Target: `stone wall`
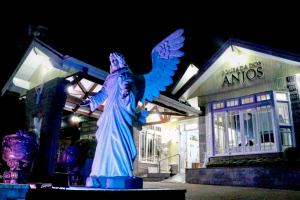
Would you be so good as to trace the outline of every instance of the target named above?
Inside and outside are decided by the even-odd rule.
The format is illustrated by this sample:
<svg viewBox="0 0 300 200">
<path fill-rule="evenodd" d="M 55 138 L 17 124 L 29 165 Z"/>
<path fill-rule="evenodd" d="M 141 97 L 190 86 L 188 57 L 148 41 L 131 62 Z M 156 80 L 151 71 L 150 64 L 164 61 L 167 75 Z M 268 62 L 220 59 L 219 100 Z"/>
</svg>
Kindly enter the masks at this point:
<svg viewBox="0 0 300 200">
<path fill-rule="evenodd" d="M 265 166 L 263 167 L 230 167 L 208 168 L 190 169 L 186 169 L 186 183 L 199 184 L 223 185 L 236 186 L 264 187 L 269 188 L 292 189 L 300 189 L 300 168 L 296 166 L 277 166 L 269 167 Z"/>
<path fill-rule="evenodd" d="M 199 157 L 200 157 L 199 159 L 201 164 L 203 164 L 205 162 L 206 148 L 206 127 L 205 116 L 200 116 L 199 119 Z"/>
<path fill-rule="evenodd" d="M 40 136 L 39 142 L 40 144 L 38 153 L 37 158 L 34 163 L 32 179 L 39 181 L 47 179 L 54 171 L 56 166 L 59 135 L 61 125 L 62 111 L 65 104 L 66 98 L 66 94 L 65 87 L 67 83 L 63 78 L 56 78 L 44 84 L 42 88 L 40 98 L 37 102 L 37 92 L 35 88 L 29 91 L 28 92 L 26 98 L 26 124 L 28 129 L 34 129 L 33 117 L 41 117 L 42 119 L 41 127 L 39 136 Z"/>
<path fill-rule="evenodd" d="M 218 163 L 220 162 L 229 161 L 235 159 L 242 159 L 240 160 L 249 159 L 253 159 L 253 160 L 261 158 L 267 158 L 274 159 L 283 157 L 281 152 L 277 152 L 275 153 L 269 153 L 257 154 L 239 155 L 228 156 L 210 157 L 209 159 L 209 163 L 212 164 Z"/>
<path fill-rule="evenodd" d="M 0 184 L 0 200 L 21 200 L 26 198 L 26 193 L 30 190 L 30 186 L 26 184 Z"/>
</svg>

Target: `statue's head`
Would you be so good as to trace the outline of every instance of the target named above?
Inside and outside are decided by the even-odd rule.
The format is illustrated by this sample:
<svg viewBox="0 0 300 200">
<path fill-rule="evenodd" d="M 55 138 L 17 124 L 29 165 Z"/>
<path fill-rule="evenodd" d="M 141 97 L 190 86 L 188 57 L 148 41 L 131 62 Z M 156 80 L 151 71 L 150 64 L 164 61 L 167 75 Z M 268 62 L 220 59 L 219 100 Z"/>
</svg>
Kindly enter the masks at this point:
<svg viewBox="0 0 300 200">
<path fill-rule="evenodd" d="M 112 73 L 120 68 L 126 67 L 127 66 L 125 60 L 124 56 L 120 53 L 116 52 L 112 52 L 114 53 L 111 53 L 109 57 L 111 65 L 110 66 L 110 73 Z"/>
</svg>

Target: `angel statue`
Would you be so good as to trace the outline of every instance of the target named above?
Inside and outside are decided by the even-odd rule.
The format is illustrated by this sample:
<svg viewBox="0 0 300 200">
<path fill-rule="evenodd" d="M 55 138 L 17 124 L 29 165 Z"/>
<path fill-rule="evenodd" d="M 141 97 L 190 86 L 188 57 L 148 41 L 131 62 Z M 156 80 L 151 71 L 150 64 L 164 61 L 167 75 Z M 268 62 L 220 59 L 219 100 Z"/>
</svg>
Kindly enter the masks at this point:
<svg viewBox="0 0 300 200">
<path fill-rule="evenodd" d="M 126 63 L 123 55 L 119 53 L 111 53 L 109 57 L 110 61 L 110 73 L 107 77 L 101 90 L 96 94 L 90 98 L 83 101 L 80 106 L 90 105 L 91 111 L 93 111 L 106 100 L 104 111 L 97 122 L 98 129 L 96 133 L 97 145 L 90 175 L 86 181 L 86 187 L 111 188 L 142 188 L 142 182 L 138 181 L 139 177 L 134 177 L 133 172 L 133 163 L 136 157 L 137 152 L 133 137 L 133 123 L 138 122 L 143 125 L 146 121 L 147 112 L 146 110 L 136 113 L 137 103 L 146 101 L 151 102 L 154 97 L 159 97 L 161 91 L 165 91 L 167 87 L 173 82 L 171 78 L 174 74 L 180 59 L 184 54 L 180 49 L 184 44 L 183 30 L 179 29 L 170 35 L 153 48 L 151 56 L 152 58 L 152 68 L 149 73 L 137 75 L 133 74 Z"/>
</svg>

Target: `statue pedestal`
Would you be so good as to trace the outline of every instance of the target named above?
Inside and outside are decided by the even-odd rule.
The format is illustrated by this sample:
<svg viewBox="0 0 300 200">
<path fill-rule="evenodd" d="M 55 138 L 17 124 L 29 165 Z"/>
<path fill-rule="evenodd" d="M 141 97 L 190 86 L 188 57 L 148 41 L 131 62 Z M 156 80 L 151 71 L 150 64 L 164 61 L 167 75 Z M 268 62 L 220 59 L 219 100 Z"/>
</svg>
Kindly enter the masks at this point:
<svg viewBox="0 0 300 200">
<path fill-rule="evenodd" d="M 52 199 L 56 199 L 83 200 L 93 199 L 102 200 L 136 200 L 146 199 L 159 200 L 173 199 L 180 200 L 185 200 L 186 189 L 170 189 L 166 188 L 154 189 L 149 188 L 145 189 L 107 189 L 97 188 L 75 187 L 70 187 L 68 188 L 58 188 L 56 189 L 52 188 L 45 189 L 47 188 L 35 189 L 29 190 L 26 196 L 26 199 L 31 200 Z"/>
<path fill-rule="evenodd" d="M 86 186 L 89 187 L 97 188 L 110 189 L 142 189 L 143 187 L 143 179 L 138 177 L 117 176 L 115 177 L 97 177 L 93 176 L 95 177 L 88 177 L 86 181 Z"/>
<path fill-rule="evenodd" d="M 25 199 L 26 195 L 26 194 L 30 189 L 30 188 L 29 184 L 6 184 L 0 183 L 0 200 L 15 199 Z"/>
</svg>

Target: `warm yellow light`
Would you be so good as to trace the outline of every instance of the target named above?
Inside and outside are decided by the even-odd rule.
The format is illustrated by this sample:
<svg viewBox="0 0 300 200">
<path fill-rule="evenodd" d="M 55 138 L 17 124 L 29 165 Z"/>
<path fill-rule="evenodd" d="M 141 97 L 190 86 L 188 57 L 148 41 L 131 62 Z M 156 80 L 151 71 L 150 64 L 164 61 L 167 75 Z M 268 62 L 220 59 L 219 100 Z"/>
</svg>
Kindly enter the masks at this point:
<svg viewBox="0 0 300 200">
<path fill-rule="evenodd" d="M 235 47 L 232 47 L 228 49 L 226 54 L 225 55 L 225 60 L 227 60 L 230 64 L 232 66 L 245 65 L 247 63 L 248 57 L 244 54 L 241 53 L 239 49 Z"/>
<path fill-rule="evenodd" d="M 170 123 L 171 122 L 177 122 L 179 120 L 177 118 L 171 117 Z"/>
<path fill-rule="evenodd" d="M 36 57 L 38 64 L 39 62 L 41 66 L 45 67 L 46 70 L 51 70 L 53 67 L 51 61 L 50 63 L 50 58 L 46 56 L 38 54 L 37 53 Z"/>
<path fill-rule="evenodd" d="M 75 115 L 74 115 L 71 117 L 71 121 L 74 123 L 79 123 L 80 121 L 80 117 L 79 117 Z"/>
<path fill-rule="evenodd" d="M 160 119 L 159 114 L 153 114 L 152 117 L 153 121 L 159 121 Z"/>
<path fill-rule="evenodd" d="M 67 89 L 68 94 L 72 94 L 74 91 L 73 86 L 68 86 Z"/>
</svg>

